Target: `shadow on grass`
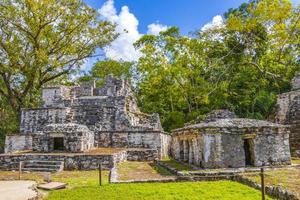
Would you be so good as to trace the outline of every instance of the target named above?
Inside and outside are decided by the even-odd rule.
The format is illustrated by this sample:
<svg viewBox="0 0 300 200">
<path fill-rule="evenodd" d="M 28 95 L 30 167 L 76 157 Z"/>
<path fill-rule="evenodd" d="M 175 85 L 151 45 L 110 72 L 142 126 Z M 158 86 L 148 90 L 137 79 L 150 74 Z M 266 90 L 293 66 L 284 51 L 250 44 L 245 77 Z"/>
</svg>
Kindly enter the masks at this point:
<svg viewBox="0 0 300 200">
<path fill-rule="evenodd" d="M 169 171 L 166 169 L 154 163 L 149 163 L 150 166 L 158 173 L 162 176 L 172 176 L 173 174 Z"/>
<path fill-rule="evenodd" d="M 179 171 L 192 171 L 193 169 L 192 167 L 188 166 L 188 165 L 175 160 L 176 159 L 170 158 L 166 159 L 161 161 L 160 162 L 169 166 L 178 170 Z"/>
</svg>

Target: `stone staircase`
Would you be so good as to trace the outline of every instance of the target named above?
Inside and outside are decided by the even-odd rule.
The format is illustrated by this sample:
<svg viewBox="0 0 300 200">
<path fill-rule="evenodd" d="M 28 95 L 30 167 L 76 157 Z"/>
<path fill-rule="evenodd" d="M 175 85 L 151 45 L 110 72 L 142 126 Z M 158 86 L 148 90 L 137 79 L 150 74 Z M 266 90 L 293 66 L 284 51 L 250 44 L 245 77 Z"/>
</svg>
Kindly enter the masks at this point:
<svg viewBox="0 0 300 200">
<path fill-rule="evenodd" d="M 22 171 L 39 172 L 58 172 L 63 170 L 64 166 L 64 162 L 62 161 L 54 161 L 36 160 L 27 160 L 29 161 L 24 161 L 22 169 Z"/>
</svg>

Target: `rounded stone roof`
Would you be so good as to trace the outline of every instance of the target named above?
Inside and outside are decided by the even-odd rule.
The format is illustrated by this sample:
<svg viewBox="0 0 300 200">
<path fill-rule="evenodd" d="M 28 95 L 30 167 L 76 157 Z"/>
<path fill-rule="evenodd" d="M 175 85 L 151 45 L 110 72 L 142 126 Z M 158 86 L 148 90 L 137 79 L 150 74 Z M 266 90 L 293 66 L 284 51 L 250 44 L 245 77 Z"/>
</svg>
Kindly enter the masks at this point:
<svg viewBox="0 0 300 200">
<path fill-rule="evenodd" d="M 221 109 L 219 110 L 214 110 L 206 115 L 206 119 L 205 117 L 204 122 L 208 122 L 217 120 L 218 119 L 229 119 L 236 118 L 236 117 L 235 113 L 230 111 L 226 109 Z"/>
<path fill-rule="evenodd" d="M 72 132 L 90 131 L 86 125 L 77 124 L 73 123 L 67 123 L 63 124 L 50 124 L 44 127 L 43 131 L 49 132 L 53 131 L 54 132 Z"/>
<path fill-rule="evenodd" d="M 266 121 L 253 119 L 239 118 L 229 118 L 225 119 L 215 119 L 214 121 L 204 122 L 206 121 L 197 124 L 191 125 L 186 126 L 182 128 L 176 129 L 173 131 L 177 131 L 191 129 L 213 128 L 268 128 L 266 127 L 275 128 L 282 128 L 287 127 L 289 126 L 274 123 Z"/>
</svg>

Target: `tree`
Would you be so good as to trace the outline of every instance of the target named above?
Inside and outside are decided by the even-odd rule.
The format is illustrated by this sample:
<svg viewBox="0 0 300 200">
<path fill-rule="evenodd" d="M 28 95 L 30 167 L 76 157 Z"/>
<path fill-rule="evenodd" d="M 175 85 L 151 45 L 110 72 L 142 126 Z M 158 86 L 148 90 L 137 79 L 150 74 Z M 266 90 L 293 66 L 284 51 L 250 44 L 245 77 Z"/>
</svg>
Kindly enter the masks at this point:
<svg viewBox="0 0 300 200">
<path fill-rule="evenodd" d="M 141 50 L 142 55 L 137 64 L 137 69 L 141 77 L 138 83 L 138 97 L 144 111 L 151 112 L 158 112 L 161 116 L 164 127 L 167 130 L 181 126 L 185 122 L 198 118 L 202 118 L 205 114 L 213 109 L 226 108 L 236 112 L 240 117 L 247 117 L 263 119 L 269 116 L 276 101 L 276 95 L 290 89 L 290 81 L 300 67 L 299 58 L 299 43 L 300 19 L 299 8 L 293 8 L 291 2 L 286 0 L 254 0 L 247 4 L 242 4 L 238 9 L 231 9 L 226 13 L 223 25 L 204 30 L 197 31 L 194 37 L 184 37 L 179 34 L 179 30 L 174 27 L 156 36 L 152 35 L 145 35 L 136 43 L 136 47 Z"/>
<path fill-rule="evenodd" d="M 96 79 L 97 81 L 97 85 L 99 86 L 103 85 L 106 76 L 108 75 L 112 75 L 117 78 L 128 79 L 126 80 L 131 80 L 132 74 L 132 70 L 131 70 L 133 63 L 129 62 L 112 60 L 105 60 L 97 62 L 90 71 L 90 74 L 82 78 L 85 79 Z"/>
<path fill-rule="evenodd" d="M 260 1 L 253 1 L 248 4 L 243 4 L 239 9 L 231 10 L 226 14 L 227 19 L 224 24 L 224 28 L 220 30 L 212 30 L 205 33 L 199 33 L 199 37 L 208 43 L 208 51 L 213 55 L 219 54 L 216 59 L 222 58 L 220 71 L 228 71 L 215 83 L 227 84 L 226 90 L 228 95 L 225 102 L 242 117 L 266 118 L 271 114 L 272 108 L 276 102 L 276 95 L 289 89 L 291 79 L 299 69 L 299 37 L 300 25 L 299 8 L 293 8 L 290 1 L 280 0 L 262 0 Z M 213 34 L 221 35 L 220 40 L 214 41 L 211 39 Z"/>
<path fill-rule="evenodd" d="M 201 42 L 187 37 L 180 36 L 178 28 L 173 27 L 164 32 L 161 32 L 158 36 L 150 35 L 145 35 L 134 45 L 141 50 L 143 55 L 139 60 L 137 67 L 140 77 L 138 85 L 138 96 L 143 111 L 150 112 L 156 112 L 160 114 L 163 126 L 168 130 L 183 125 L 184 121 L 188 121 L 193 119 L 201 113 L 201 108 L 207 107 L 207 96 L 210 86 L 205 79 L 205 61 L 203 56 L 198 56 L 204 53 L 205 48 L 201 46 Z"/>
<path fill-rule="evenodd" d="M 50 0 L 46 1 L 32 0 L 2 0 L 0 3 L 0 95 L 3 101 L 7 103 L 15 113 L 19 113 L 21 107 L 31 106 L 37 102 L 40 89 L 46 84 L 50 83 L 56 79 L 68 75 L 77 70 L 82 63 L 84 59 L 93 56 L 96 48 L 100 48 L 110 43 L 116 36 L 113 25 L 105 21 L 99 20 L 98 12 L 79 0 Z"/>
</svg>

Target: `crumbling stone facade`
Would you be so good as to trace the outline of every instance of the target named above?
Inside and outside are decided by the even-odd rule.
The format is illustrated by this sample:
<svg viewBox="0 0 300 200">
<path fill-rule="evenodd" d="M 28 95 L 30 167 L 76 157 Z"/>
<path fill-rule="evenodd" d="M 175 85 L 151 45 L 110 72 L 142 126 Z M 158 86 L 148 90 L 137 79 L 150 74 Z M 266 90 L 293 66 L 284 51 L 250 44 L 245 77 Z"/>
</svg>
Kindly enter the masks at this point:
<svg viewBox="0 0 300 200">
<path fill-rule="evenodd" d="M 58 150 L 69 152 L 86 152 L 94 147 L 94 136 L 93 132 L 88 129 L 85 125 L 81 125 L 68 123 L 66 124 L 52 124 L 45 126 L 42 133 L 33 135 L 33 151 L 40 152 L 52 152 Z M 61 146 L 56 148 L 55 144 L 56 140 L 61 138 Z"/>
<path fill-rule="evenodd" d="M 98 147 L 140 148 L 150 149 L 154 149 L 158 151 L 158 157 L 161 158 L 168 154 L 170 140 L 170 136 L 164 133 L 157 114 L 150 114 L 141 113 L 137 105 L 136 100 L 130 87 L 127 81 L 118 79 L 108 76 L 102 88 L 96 88 L 95 81 L 85 82 L 78 86 L 71 87 L 61 86 L 44 88 L 42 92 L 43 103 L 42 107 L 38 108 L 22 109 L 20 126 L 21 136 L 26 136 L 32 140 L 32 149 L 37 152 L 51 152 L 55 151 L 76 152 L 85 152 Z M 5 151 L 6 153 L 18 150 L 28 149 L 28 146 L 15 146 L 7 144 Z"/>
<path fill-rule="evenodd" d="M 292 89 L 290 92 L 284 93 L 279 95 L 277 99 L 276 111 L 275 120 L 273 120 L 277 123 L 289 125 L 291 126 L 290 135 L 290 141 L 291 155 L 295 157 L 300 157 L 300 74 L 299 74 L 295 76 L 295 77 L 292 81 Z"/>
<path fill-rule="evenodd" d="M 203 122 L 174 130 L 172 134 L 172 144 L 171 148 L 172 156 L 176 159 L 203 168 L 220 168 L 254 166 L 281 165 L 290 164 L 289 133 L 289 127 L 260 120 L 236 118 L 234 114 L 227 111 L 219 111 L 210 114 Z"/>
</svg>

